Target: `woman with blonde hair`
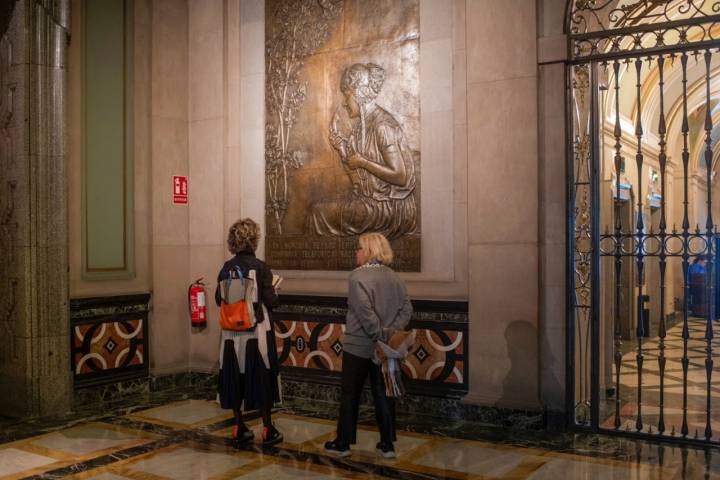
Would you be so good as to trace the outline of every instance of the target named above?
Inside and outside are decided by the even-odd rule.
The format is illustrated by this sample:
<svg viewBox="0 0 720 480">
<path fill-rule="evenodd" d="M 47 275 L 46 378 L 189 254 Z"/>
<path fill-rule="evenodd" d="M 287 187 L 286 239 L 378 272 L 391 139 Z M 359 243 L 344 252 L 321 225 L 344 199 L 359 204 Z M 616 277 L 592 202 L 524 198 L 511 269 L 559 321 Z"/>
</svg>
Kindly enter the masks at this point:
<svg viewBox="0 0 720 480">
<path fill-rule="evenodd" d="M 360 236 L 356 253 L 356 262 L 358 266 L 349 276 L 348 308 L 345 333 L 342 340 L 343 348 L 341 400 L 336 439 L 325 444 L 325 450 L 339 456 L 350 456 L 350 445 L 356 443 L 356 432 L 360 398 L 365 380 L 369 375 L 372 394 L 374 399 L 376 418 L 381 437 L 376 449 L 384 458 L 394 458 L 395 425 L 394 402 L 387 397 L 382 371 L 372 360 L 378 341 L 387 341 L 393 332 L 406 329 L 412 314 L 412 308 L 404 283 L 389 266 L 393 259 L 393 253 L 387 238 L 379 233 L 368 233 Z"/>
<path fill-rule="evenodd" d="M 250 218 L 244 218 L 234 223 L 229 229 L 227 241 L 228 250 L 235 255 L 224 264 L 218 275 L 218 283 L 215 294 L 216 305 L 230 304 L 247 299 L 252 303 L 256 323 L 253 329 L 237 331 L 223 329 L 221 335 L 220 370 L 218 391 L 222 408 L 234 410 L 236 422 L 232 436 L 233 445 L 237 448 L 244 443 L 252 441 L 253 434 L 242 420 L 242 410 L 261 410 L 263 422 L 262 445 L 271 445 L 282 441 L 283 435 L 272 425 L 271 410 L 274 403 L 280 400 L 278 377 L 279 370 L 273 325 L 269 313 L 279 300 L 273 284 L 273 273 L 266 263 L 256 258 L 255 253 L 260 237 L 260 226 Z M 248 299 L 248 291 L 252 292 L 252 298 Z M 245 287 L 239 290 L 232 285 Z"/>
</svg>

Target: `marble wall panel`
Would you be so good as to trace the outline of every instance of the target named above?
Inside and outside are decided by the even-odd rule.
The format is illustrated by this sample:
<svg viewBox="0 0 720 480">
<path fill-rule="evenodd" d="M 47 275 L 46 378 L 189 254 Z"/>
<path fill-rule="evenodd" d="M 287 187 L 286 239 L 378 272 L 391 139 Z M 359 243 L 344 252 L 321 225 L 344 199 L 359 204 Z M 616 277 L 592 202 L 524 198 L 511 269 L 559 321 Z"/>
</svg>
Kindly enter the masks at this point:
<svg viewBox="0 0 720 480">
<path fill-rule="evenodd" d="M 153 215 L 152 236 L 154 245 L 187 245 L 189 236 L 188 227 L 189 209 L 185 206 L 172 205 L 171 189 L 172 175 L 188 175 L 188 137 L 189 125 L 186 118 L 169 118 L 153 115 L 152 124 L 153 137 L 152 137 Z M 190 180 L 189 190 L 191 197 L 193 185 Z"/>
<path fill-rule="evenodd" d="M 17 152 L 9 166 L 8 177 L 4 184 L 2 203 L 3 224 L 7 229 L 5 233 L 13 236 L 12 245 L 28 247 L 32 244 L 31 225 L 31 205 L 25 200 L 30 198 L 30 180 L 33 169 L 30 156 Z"/>
<path fill-rule="evenodd" d="M 456 136 L 461 134 L 466 137 L 467 134 L 464 128 L 457 128 L 458 126 L 467 124 L 467 79 L 466 50 L 454 50 L 453 55 L 453 70 L 452 79 L 453 101 L 452 107 L 454 115 L 454 122 L 456 129 Z"/>
<path fill-rule="evenodd" d="M 241 97 L 240 108 L 241 113 L 240 126 L 241 130 L 250 129 L 264 129 L 265 107 L 264 102 L 257 101 L 264 98 L 265 78 L 265 74 L 251 73 L 241 75 L 240 84 Z"/>
<path fill-rule="evenodd" d="M 240 0 L 240 57 L 242 60 L 241 69 L 242 75 L 260 74 L 264 74 L 265 70 L 264 44 L 265 28 L 265 0 Z"/>
<path fill-rule="evenodd" d="M 420 106 L 424 123 L 426 113 L 441 112 L 451 112 L 453 107 L 453 63 L 452 40 L 446 34 L 446 38 L 429 41 L 424 36 L 421 43 L 420 70 L 420 90 L 429 93 L 420 97 Z"/>
<path fill-rule="evenodd" d="M 529 0 L 507 1 L 489 0 L 467 2 L 466 45 L 467 49 L 468 195 L 471 358 L 470 394 L 465 398 L 468 402 L 502 407 L 535 409 L 539 407 L 538 376 L 538 152 L 537 129 L 536 26 L 535 3 Z"/>
<path fill-rule="evenodd" d="M 454 200 L 456 203 L 467 204 L 468 198 L 468 150 L 467 129 L 466 125 L 456 125 L 453 131 L 454 136 L 453 151 L 454 162 L 453 163 L 453 178 Z M 459 228 L 467 228 L 467 225 L 456 227 Z"/>
<path fill-rule="evenodd" d="M 236 186 L 244 175 L 242 167 L 241 156 L 241 147 L 226 147 L 225 152 L 224 183 L 224 221 L 223 226 L 225 230 L 236 220 L 240 218 L 241 214 L 241 191 Z"/>
<path fill-rule="evenodd" d="M 40 416 L 56 415 L 70 410 L 72 390 L 72 379 L 68 367 L 69 363 L 68 338 L 67 330 L 62 335 L 42 337 L 32 339 L 33 349 L 29 372 L 31 373 L 30 380 L 33 395 L 29 400 L 30 410 Z"/>
<path fill-rule="evenodd" d="M 187 119 L 189 106 L 188 99 L 188 8 L 187 2 L 172 0 L 158 0 L 152 2 L 152 115 L 158 117 Z"/>
<path fill-rule="evenodd" d="M 469 180 L 472 187 L 469 192 L 469 201 L 476 215 L 476 221 L 470 223 L 470 242 L 537 242 L 538 169 L 537 162 L 537 102 L 536 79 L 529 77 L 525 78 L 470 85 L 468 99 L 469 127 Z M 507 141 L 498 141 L 509 133 L 513 132 Z"/>
<path fill-rule="evenodd" d="M 27 376 L 22 374 L 5 374 L 0 377 L 0 387 L 4 393 L 2 404 L 4 411 L 13 415 L 20 416 L 24 415 L 28 408 L 28 399 L 32 394 L 32 385 Z"/>
<path fill-rule="evenodd" d="M 190 122 L 189 151 L 189 167 L 191 200 L 188 206 L 190 231 L 189 239 L 190 245 L 215 245 L 223 243 L 227 227 L 223 224 L 223 216 L 217 212 L 223 203 L 224 191 L 223 167 L 224 163 L 223 152 L 223 122 L 222 117 Z"/>
<path fill-rule="evenodd" d="M 540 364 L 541 400 L 548 410 L 558 412 L 564 411 L 566 357 L 565 353 L 566 309 L 567 296 L 565 291 L 567 262 L 566 235 L 566 177 L 567 173 L 565 153 L 565 92 L 564 88 L 565 68 L 563 62 L 541 66 L 539 70 L 539 109 L 540 127 L 539 132 L 540 214 L 540 283 L 541 287 L 540 310 Z"/>
<path fill-rule="evenodd" d="M 452 38 L 454 7 L 453 2 L 448 2 L 432 0 L 420 0 L 420 29 L 423 40 L 427 42 L 439 39 L 444 40 Z"/>
<path fill-rule="evenodd" d="M 66 368 L 67 348 L 57 348 L 67 336 L 67 205 L 64 139 L 65 65 L 68 4 L 59 5 L 56 18 L 35 1 L 14 1 L 14 10 L 9 27 L 1 39 L 0 67 L 3 71 L 1 108 L 12 129 L 1 132 L 6 140 L 0 152 L 0 165 L 5 173 L 0 190 L 0 239 L 4 261 L 11 266 L 0 291 L 0 327 L 9 339 L 0 346 L 0 378 L 13 378 L 0 400 L 0 409 L 10 415 L 43 414 L 66 411 L 70 404 L 70 385 Z M 54 385 L 52 395 L 45 395 L 43 383 Z"/>
<path fill-rule="evenodd" d="M 454 250 L 454 259 L 455 263 L 454 278 L 456 282 L 467 285 L 468 281 L 469 266 L 468 257 L 468 203 L 456 203 L 453 211 L 455 227 Z"/>
<path fill-rule="evenodd" d="M 466 46 L 466 0 L 452 0 L 452 4 L 451 8 L 453 17 L 452 29 L 453 51 L 460 51 L 465 50 Z"/>
<path fill-rule="evenodd" d="M 223 88 L 224 56 L 223 21 L 224 9 L 222 0 L 190 0 L 189 5 L 189 40 L 188 47 L 190 107 L 189 117 L 191 121 L 212 118 L 220 118 L 223 114 Z"/>
<path fill-rule="evenodd" d="M 567 0 L 542 0 L 537 3 L 538 27 L 538 37 L 548 37 L 556 35 L 563 35 L 565 30 Z"/>
<path fill-rule="evenodd" d="M 224 69 L 223 60 L 223 43 L 222 30 L 210 34 L 198 35 L 194 40 L 189 52 L 190 72 L 189 76 L 190 100 L 190 121 L 214 118 L 220 118 L 223 114 L 223 80 L 222 73 Z"/>
<path fill-rule="evenodd" d="M 223 24 L 224 18 L 224 4 L 223 0 L 188 0 L 189 28 L 189 36 L 194 39 L 198 37 L 218 32 L 218 26 Z M 193 47 L 198 49 L 198 46 Z"/>
<path fill-rule="evenodd" d="M 536 5 L 534 0 L 475 0 L 467 3 L 466 10 L 467 25 L 473 25 L 467 32 L 468 70 L 468 79 L 469 83 L 494 81 L 522 77 L 532 77 L 536 75 Z"/>
<path fill-rule="evenodd" d="M 66 336 L 68 331 L 68 323 L 58 319 L 58 312 L 66 313 L 68 304 L 67 246 L 58 241 L 54 246 L 47 247 L 37 246 L 32 249 L 31 269 L 37 276 L 32 286 L 35 298 L 32 299 L 38 303 L 34 305 L 31 320 L 33 326 L 31 332 L 33 338 L 48 336 Z M 67 349 L 63 349 L 58 358 L 53 360 L 61 361 L 69 356 Z M 61 258 L 66 262 L 57 262 Z"/>
<path fill-rule="evenodd" d="M 470 270 L 470 290 L 473 294 L 470 303 L 470 362 L 471 368 L 470 386 L 471 392 L 467 400 L 471 402 L 510 408 L 537 408 L 539 403 L 538 380 L 538 293 L 537 270 L 538 252 L 535 244 L 519 245 L 493 245 L 473 245 L 469 246 Z"/>
<path fill-rule="evenodd" d="M 215 303 L 214 295 L 217 275 L 224 261 L 231 257 L 223 243 L 215 245 L 193 245 L 190 250 L 189 267 L 191 274 L 191 279 L 187 284 L 202 276 L 206 285 L 206 300 L 207 326 L 202 329 L 193 329 L 190 338 L 190 365 L 191 371 L 210 372 L 217 368 L 219 356 L 219 347 L 220 329 L 218 324 L 219 310 Z"/>
<path fill-rule="evenodd" d="M 152 353 L 150 361 L 151 372 L 158 374 L 173 373 L 187 370 L 189 362 L 190 334 L 190 326 L 187 310 L 187 290 L 188 286 L 190 249 L 188 245 L 153 245 L 153 270 L 155 274 L 153 297 L 153 307 L 151 320 L 153 327 L 150 332 L 150 346 Z"/>
<path fill-rule="evenodd" d="M 566 325 L 565 321 L 566 315 L 565 309 L 566 295 L 564 286 L 552 286 L 543 284 L 541 291 L 541 314 L 539 343 L 540 365 L 540 392 L 542 404 L 550 411 L 561 412 L 565 409 L 566 378 L 565 374 L 566 360 L 565 353 Z M 558 263 L 564 264 L 564 260 Z"/>
</svg>

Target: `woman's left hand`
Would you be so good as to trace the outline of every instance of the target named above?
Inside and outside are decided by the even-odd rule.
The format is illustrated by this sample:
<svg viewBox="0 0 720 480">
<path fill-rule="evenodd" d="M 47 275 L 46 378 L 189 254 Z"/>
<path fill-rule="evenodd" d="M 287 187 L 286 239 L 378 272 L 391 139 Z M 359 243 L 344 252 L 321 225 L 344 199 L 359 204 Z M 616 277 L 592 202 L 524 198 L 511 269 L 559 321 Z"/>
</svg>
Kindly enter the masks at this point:
<svg viewBox="0 0 720 480">
<path fill-rule="evenodd" d="M 382 348 L 378 345 L 376 345 L 375 350 L 376 350 L 376 354 L 381 363 L 384 363 L 386 360 L 386 356 Z"/>
<path fill-rule="evenodd" d="M 347 158 L 346 164 L 347 164 L 349 168 L 354 169 L 360 168 L 364 168 L 364 166 L 368 161 L 358 154 L 353 154 Z"/>
</svg>

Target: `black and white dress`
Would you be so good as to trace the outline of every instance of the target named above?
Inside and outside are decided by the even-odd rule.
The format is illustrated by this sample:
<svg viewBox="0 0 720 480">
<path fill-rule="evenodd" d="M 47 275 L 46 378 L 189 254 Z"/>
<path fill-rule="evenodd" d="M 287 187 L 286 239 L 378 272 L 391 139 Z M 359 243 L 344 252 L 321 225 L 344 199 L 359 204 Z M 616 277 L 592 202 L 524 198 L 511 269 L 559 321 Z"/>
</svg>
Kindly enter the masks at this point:
<svg viewBox="0 0 720 480">
<path fill-rule="evenodd" d="M 237 267 L 247 276 L 251 278 L 255 290 L 252 295 L 258 324 L 252 331 L 234 331 L 222 330 L 220 348 L 220 369 L 218 390 L 221 407 L 227 409 L 256 410 L 268 404 L 272 404 L 280 401 L 279 370 L 274 330 L 271 315 L 271 309 L 278 304 L 278 297 L 272 285 L 272 271 L 264 262 L 256 258 L 253 252 L 241 252 L 224 264 L 218 275 L 218 285 L 215 292 L 215 299 L 218 306 L 224 301 L 229 304 L 239 299 L 223 298 L 223 282 L 228 280 Z"/>
</svg>

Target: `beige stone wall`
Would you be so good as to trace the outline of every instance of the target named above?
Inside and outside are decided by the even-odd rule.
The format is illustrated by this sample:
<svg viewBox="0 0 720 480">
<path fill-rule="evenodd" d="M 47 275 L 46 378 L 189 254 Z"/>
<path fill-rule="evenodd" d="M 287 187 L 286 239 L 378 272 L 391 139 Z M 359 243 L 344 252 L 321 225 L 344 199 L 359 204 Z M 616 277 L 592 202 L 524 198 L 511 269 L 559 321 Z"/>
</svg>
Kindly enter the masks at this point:
<svg viewBox="0 0 720 480">
<path fill-rule="evenodd" d="M 205 277 L 209 285 L 208 292 L 209 328 L 191 333 L 189 362 L 192 371 L 211 371 L 217 362 L 220 331 L 216 321 L 217 313 L 215 305 L 211 298 L 214 291 L 216 275 L 226 256 L 224 247 L 225 221 L 223 213 L 226 195 L 232 189 L 232 183 L 226 182 L 227 152 L 227 137 L 226 114 L 234 108 L 226 103 L 227 93 L 226 88 L 227 56 L 224 48 L 226 37 L 224 3 L 229 7 L 235 2 L 219 0 L 189 0 L 189 7 L 189 104 L 189 167 L 191 191 L 190 205 L 189 270 L 185 283 L 189 284 L 200 276 Z"/>
<path fill-rule="evenodd" d="M 538 407 L 538 401 L 538 145 L 538 130 L 536 14 L 535 2 L 528 0 L 480 0 L 467 3 L 467 59 L 469 152 L 468 176 L 471 187 L 469 194 L 469 229 L 471 368 L 469 401 L 511 407 Z"/>
<path fill-rule="evenodd" d="M 152 253 L 153 291 L 151 324 L 151 369 L 156 374 L 186 370 L 188 366 L 189 337 L 190 333 L 186 299 L 191 258 L 189 221 L 190 208 L 172 205 L 168 189 L 172 175 L 186 175 L 190 174 L 189 157 L 188 13 L 189 7 L 187 2 L 172 0 L 155 0 L 151 2 L 152 34 L 151 100 L 152 216 Z"/>
<path fill-rule="evenodd" d="M 538 409 L 543 403 L 559 410 L 564 403 L 565 217 L 564 71 L 563 0 L 421 0 L 421 63 L 423 272 L 403 274 L 413 298 L 470 300 L 470 403 Z M 187 285 L 199 276 L 207 277 L 212 298 L 215 276 L 227 254 L 224 243 L 226 229 L 237 217 L 250 216 L 264 223 L 264 2 L 260 0 L 136 0 L 136 76 L 141 79 L 136 88 L 136 158 L 149 183 L 136 179 L 136 195 L 138 275 L 135 281 L 85 284 L 74 277 L 72 294 L 92 295 L 152 289 L 151 343 L 154 374 L 186 370 L 209 371 L 217 366 L 218 332 L 215 322 L 216 310 L 210 298 L 210 326 L 202 332 L 191 332 L 185 306 Z M 347 272 L 284 272 L 283 293 L 345 295 Z M 190 206 L 171 206 L 167 186 L 173 173 L 190 175 Z M 147 119 L 145 134 L 138 132 L 138 115 Z"/>
<path fill-rule="evenodd" d="M 538 14 L 537 30 L 538 86 L 538 132 L 539 254 L 539 292 L 538 343 L 539 391 L 540 405 L 552 412 L 561 412 L 564 408 L 565 398 L 566 264 L 566 209 L 567 183 L 565 121 L 565 66 L 563 62 L 566 56 L 567 42 L 563 31 L 564 27 L 566 0 L 542 0 L 537 2 Z"/>
<path fill-rule="evenodd" d="M 191 277 L 203 275 L 212 279 L 210 291 L 214 289 L 214 277 L 227 253 L 224 248 L 224 233 L 233 220 L 247 215 L 260 222 L 264 230 L 264 0 L 228 0 L 224 2 L 190 2 L 190 106 L 190 161 L 192 193 L 190 211 L 212 218 L 194 239 L 191 232 Z M 421 5 L 421 96 L 422 132 L 423 274 L 404 274 L 414 298 L 467 299 L 467 182 L 464 1 L 422 0 Z M 346 295 L 347 272 L 316 272 L 282 271 L 284 293 L 323 295 Z M 192 333 L 190 364 L 194 370 L 212 370 L 217 360 L 217 327 L 212 320 L 207 330 Z M 202 128 L 211 121 L 207 118 L 193 118 L 194 104 L 210 118 L 220 112 L 221 118 L 215 118 L 221 128 Z M 195 153 L 193 142 L 204 143 L 205 147 Z M 208 171 L 217 172 L 216 178 L 206 177 Z M 210 319 L 216 316 L 214 304 L 210 310 Z M 226 109 L 221 112 L 213 109 L 215 104 Z M 264 250 L 262 244 L 257 253 L 261 258 Z M 223 216 L 218 214 L 223 204 Z M 224 146 L 222 153 L 215 149 Z M 197 164 L 197 173 L 191 173 Z"/>
<path fill-rule="evenodd" d="M 403 273 L 412 295 L 417 298 L 467 299 L 467 141 L 465 89 L 465 38 L 464 0 L 420 0 L 421 37 L 420 56 L 422 183 L 422 228 L 423 232 L 422 273 Z M 264 0 L 228 0 L 226 21 L 233 23 L 234 4 L 239 4 L 239 47 L 235 46 L 232 34 L 228 33 L 226 75 L 228 85 L 234 85 L 234 76 L 239 73 L 240 108 L 237 114 L 231 109 L 226 116 L 230 149 L 234 149 L 233 135 L 239 135 L 239 158 L 228 161 L 229 175 L 226 181 L 239 183 L 239 195 L 226 185 L 226 227 L 235 219 L 227 214 L 232 211 L 254 218 L 264 225 L 264 46 Z M 345 295 L 348 272 L 282 271 L 284 293 L 320 295 Z M 239 57 L 241 62 L 237 67 L 229 63 Z M 262 245 L 258 253 L 263 256 Z"/>
</svg>

